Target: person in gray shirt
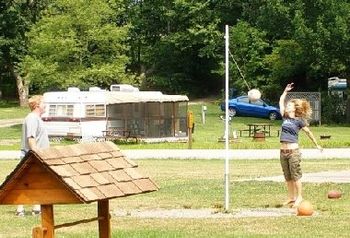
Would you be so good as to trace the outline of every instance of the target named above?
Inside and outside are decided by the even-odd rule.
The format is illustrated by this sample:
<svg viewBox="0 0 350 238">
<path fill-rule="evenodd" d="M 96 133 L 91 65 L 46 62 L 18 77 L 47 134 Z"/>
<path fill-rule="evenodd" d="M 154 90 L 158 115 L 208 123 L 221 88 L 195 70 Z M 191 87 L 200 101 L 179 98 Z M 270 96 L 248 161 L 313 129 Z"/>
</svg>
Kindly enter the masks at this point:
<svg viewBox="0 0 350 238">
<path fill-rule="evenodd" d="M 45 111 L 45 107 L 43 101 L 43 96 L 39 95 L 36 95 L 30 98 L 29 98 L 28 102 L 31 112 L 25 117 L 22 128 L 21 149 L 21 159 L 23 159 L 29 150 L 37 150 L 44 149 L 49 147 L 49 140 L 47 131 L 41 118 L 42 115 Z M 23 205 L 18 205 L 16 212 L 16 216 L 24 216 L 25 212 Z M 34 205 L 32 211 L 32 215 L 40 214 L 40 205 Z"/>
</svg>

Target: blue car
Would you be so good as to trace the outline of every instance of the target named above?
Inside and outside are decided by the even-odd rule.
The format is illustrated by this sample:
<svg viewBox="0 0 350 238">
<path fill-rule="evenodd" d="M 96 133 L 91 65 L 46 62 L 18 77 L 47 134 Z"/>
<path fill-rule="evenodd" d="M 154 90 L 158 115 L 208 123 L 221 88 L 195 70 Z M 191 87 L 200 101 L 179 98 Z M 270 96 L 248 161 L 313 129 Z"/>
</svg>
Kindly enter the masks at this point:
<svg viewBox="0 0 350 238">
<path fill-rule="evenodd" d="M 233 117 L 237 115 L 242 116 L 248 116 L 255 117 L 268 118 L 271 120 L 281 119 L 281 115 L 279 109 L 279 108 L 272 106 L 269 105 L 262 100 L 260 99 L 256 101 L 251 101 L 251 103 L 248 97 L 249 96 L 242 96 L 232 99 L 229 100 L 229 115 Z M 220 107 L 222 111 L 225 111 L 225 103 L 222 103 Z"/>
</svg>

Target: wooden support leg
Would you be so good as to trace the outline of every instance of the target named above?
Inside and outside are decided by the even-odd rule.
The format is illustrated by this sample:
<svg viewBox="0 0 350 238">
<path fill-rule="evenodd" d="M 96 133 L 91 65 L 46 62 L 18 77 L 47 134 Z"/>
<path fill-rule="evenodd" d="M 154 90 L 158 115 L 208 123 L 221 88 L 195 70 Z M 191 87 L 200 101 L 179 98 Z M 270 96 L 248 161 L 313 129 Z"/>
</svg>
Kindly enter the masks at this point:
<svg viewBox="0 0 350 238">
<path fill-rule="evenodd" d="M 35 226 L 32 230 L 32 238 L 44 238 L 44 229 L 40 226 L 36 227 Z"/>
<path fill-rule="evenodd" d="M 188 128 L 188 149 L 192 149 L 192 128 Z"/>
<path fill-rule="evenodd" d="M 109 200 L 100 200 L 102 201 L 98 201 L 98 218 L 102 217 L 105 219 L 99 219 L 99 238 L 111 238 L 111 228 L 110 223 L 109 204 Z"/>
<path fill-rule="evenodd" d="M 44 230 L 44 238 L 54 238 L 54 220 L 53 205 L 51 204 L 49 205 L 41 205 L 41 218 L 42 226 Z"/>
</svg>

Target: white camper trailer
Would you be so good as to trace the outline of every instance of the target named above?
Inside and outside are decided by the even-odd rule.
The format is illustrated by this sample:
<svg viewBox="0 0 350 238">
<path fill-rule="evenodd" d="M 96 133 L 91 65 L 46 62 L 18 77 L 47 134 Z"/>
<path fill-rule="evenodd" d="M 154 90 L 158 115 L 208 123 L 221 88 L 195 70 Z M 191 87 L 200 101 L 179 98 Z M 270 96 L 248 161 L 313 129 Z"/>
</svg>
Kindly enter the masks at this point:
<svg viewBox="0 0 350 238">
<path fill-rule="evenodd" d="M 50 137 L 68 137 L 81 138 L 84 140 L 105 137 L 109 131 L 117 131 L 122 136 L 132 136 L 144 138 L 187 138 L 187 108 L 188 100 L 187 96 L 179 95 L 165 95 L 160 92 L 156 92 L 132 90 L 124 85 L 119 88 L 126 88 L 129 90 L 121 91 L 107 91 L 101 90 L 95 87 L 87 91 L 81 91 L 77 88 L 70 88 L 66 91 L 60 92 L 48 92 L 44 94 L 44 102 L 46 106 L 46 113 L 42 116 Z"/>
<path fill-rule="evenodd" d="M 42 116 L 48 130 L 49 137 L 64 137 L 87 138 L 95 136 L 102 136 L 102 131 L 106 129 L 106 106 L 105 91 L 99 90 L 85 91 L 81 91 L 77 88 L 70 88 L 64 92 L 48 92 L 44 94 L 44 102 L 46 106 L 46 111 Z"/>
</svg>

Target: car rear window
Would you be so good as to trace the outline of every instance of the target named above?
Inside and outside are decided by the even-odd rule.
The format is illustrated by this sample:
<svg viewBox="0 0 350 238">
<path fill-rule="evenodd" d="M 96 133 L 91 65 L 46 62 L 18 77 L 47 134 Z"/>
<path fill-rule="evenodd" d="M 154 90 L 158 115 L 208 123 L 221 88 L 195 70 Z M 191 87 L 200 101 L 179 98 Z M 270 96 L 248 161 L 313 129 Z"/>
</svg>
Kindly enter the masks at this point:
<svg viewBox="0 0 350 238">
<path fill-rule="evenodd" d="M 249 101 L 248 97 L 244 97 L 242 98 L 241 98 L 237 101 L 244 103 L 249 103 Z"/>
</svg>

